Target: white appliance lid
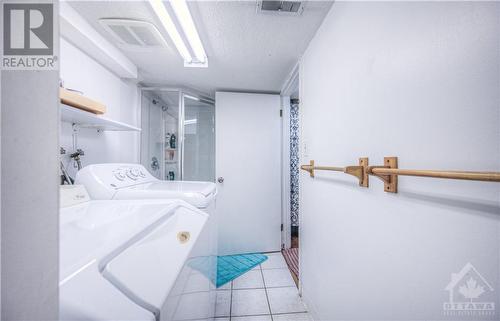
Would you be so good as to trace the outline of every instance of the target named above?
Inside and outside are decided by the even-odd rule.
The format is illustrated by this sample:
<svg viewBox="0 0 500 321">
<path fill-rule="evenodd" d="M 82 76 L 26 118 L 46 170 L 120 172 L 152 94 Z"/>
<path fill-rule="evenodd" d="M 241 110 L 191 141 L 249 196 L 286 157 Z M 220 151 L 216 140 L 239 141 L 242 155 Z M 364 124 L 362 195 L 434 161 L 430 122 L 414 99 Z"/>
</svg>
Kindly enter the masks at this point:
<svg viewBox="0 0 500 321">
<path fill-rule="evenodd" d="M 97 263 L 93 263 L 78 273 L 71 281 L 60 285 L 59 292 L 59 320 L 130 320 L 153 321 L 157 320 L 152 312 L 141 307 L 127 297 L 118 289 L 101 275 L 98 269 Z"/>
<path fill-rule="evenodd" d="M 175 212 L 174 216 L 158 225 L 139 241 L 106 259 L 104 263 L 103 276 L 109 280 L 130 297 L 134 298 L 149 310 L 158 315 L 182 268 L 189 258 L 191 251 L 206 223 L 208 216 L 207 214 L 193 208 L 179 207 Z"/>
<path fill-rule="evenodd" d="M 135 235 L 139 233 L 165 216 L 171 216 L 182 202 L 177 200 L 154 200 L 144 201 L 132 200 L 118 201 L 107 200 L 103 201 L 92 201 L 60 209 L 60 282 L 65 282 L 80 270 L 94 261 L 98 261 L 103 257 L 124 244 Z"/>
<path fill-rule="evenodd" d="M 185 201 L 198 208 L 207 208 L 215 199 L 217 192 L 215 184 L 210 182 L 162 181 L 157 181 L 148 183 L 139 184 L 129 187 L 117 189 L 113 199 L 179 199 Z"/>
</svg>

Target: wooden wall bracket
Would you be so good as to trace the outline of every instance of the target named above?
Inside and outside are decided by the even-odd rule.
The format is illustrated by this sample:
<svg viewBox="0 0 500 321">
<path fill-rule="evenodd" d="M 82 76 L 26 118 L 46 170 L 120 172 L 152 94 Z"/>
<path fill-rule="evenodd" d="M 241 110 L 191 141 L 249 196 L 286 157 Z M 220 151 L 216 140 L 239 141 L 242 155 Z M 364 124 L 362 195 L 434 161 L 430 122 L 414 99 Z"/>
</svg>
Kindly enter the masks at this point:
<svg viewBox="0 0 500 321">
<path fill-rule="evenodd" d="M 344 173 L 357 177 L 359 181 L 359 185 L 362 186 L 363 178 L 363 170 L 364 170 L 362 166 L 348 166 L 344 168 Z"/>
<path fill-rule="evenodd" d="M 302 164 L 301 169 L 306 171 L 309 172 L 310 176 L 310 177 L 314 177 L 314 160 L 310 160 L 309 165 L 303 165 Z"/>
<path fill-rule="evenodd" d="M 369 185 L 369 176 L 367 173 L 368 162 L 368 158 L 364 157 L 366 158 L 359 158 L 359 165 L 357 166 L 349 166 L 345 167 L 344 173 L 352 175 L 358 178 L 359 182 L 359 186 L 364 187 L 368 187 Z"/>
<path fill-rule="evenodd" d="M 311 178 L 315 176 L 315 170 L 321 170 L 342 172 L 356 177 L 359 181 L 359 185 L 364 187 L 368 187 L 368 176 L 366 170 L 368 162 L 368 158 L 359 158 L 359 165 L 355 166 L 340 167 L 328 166 L 315 166 L 314 160 L 310 160 L 309 165 L 303 165 L 299 168 L 308 172 L 309 172 Z"/>
<path fill-rule="evenodd" d="M 369 158 L 367 157 L 363 157 L 365 158 L 359 158 L 359 164 L 362 168 L 362 177 L 360 180 L 359 185 L 363 187 L 369 187 L 369 176 L 367 170 L 369 163 Z"/>
<path fill-rule="evenodd" d="M 382 180 L 384 183 L 384 192 L 397 193 L 398 175 L 388 174 L 390 175 L 378 174 L 373 172 L 374 169 L 380 168 L 384 168 L 397 169 L 398 167 L 397 157 L 384 157 L 384 166 L 367 166 L 367 174 L 375 176 Z"/>
</svg>

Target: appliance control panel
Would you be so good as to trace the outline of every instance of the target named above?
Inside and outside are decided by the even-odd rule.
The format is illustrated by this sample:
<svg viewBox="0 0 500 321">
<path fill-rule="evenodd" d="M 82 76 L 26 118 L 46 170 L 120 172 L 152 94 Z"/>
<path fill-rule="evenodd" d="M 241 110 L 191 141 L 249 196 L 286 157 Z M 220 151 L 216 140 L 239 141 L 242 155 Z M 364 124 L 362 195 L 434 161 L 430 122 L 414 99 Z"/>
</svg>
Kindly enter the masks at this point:
<svg viewBox="0 0 500 321">
<path fill-rule="evenodd" d="M 128 182 L 126 181 L 135 182 L 139 182 L 143 181 L 140 179 L 143 179 L 147 177 L 147 175 L 145 171 L 140 169 L 141 168 L 134 167 L 130 167 L 124 166 L 126 167 L 120 167 L 116 168 L 112 171 L 113 175 L 114 178 L 120 182 Z"/>
<path fill-rule="evenodd" d="M 131 187 L 136 185 L 159 181 L 158 179 L 151 175 L 144 166 L 137 164 L 121 164 L 112 163 L 108 164 L 98 164 L 88 165 L 77 173 L 75 183 L 85 185 L 91 194 L 96 190 L 100 190 L 103 192 L 114 193 L 117 189 Z"/>
</svg>

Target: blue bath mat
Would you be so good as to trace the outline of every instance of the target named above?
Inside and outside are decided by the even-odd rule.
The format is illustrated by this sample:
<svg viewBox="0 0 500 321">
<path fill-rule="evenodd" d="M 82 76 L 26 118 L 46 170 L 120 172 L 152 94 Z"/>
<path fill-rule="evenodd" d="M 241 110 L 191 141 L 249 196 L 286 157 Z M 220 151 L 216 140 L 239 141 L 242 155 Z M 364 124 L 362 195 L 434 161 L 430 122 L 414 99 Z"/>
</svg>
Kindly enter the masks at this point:
<svg viewBox="0 0 500 321">
<path fill-rule="evenodd" d="M 265 261 L 268 257 L 264 255 L 260 254 L 242 254 L 238 255 L 219 256 L 217 262 L 217 288 L 227 283 L 243 274 L 259 264 Z"/>
</svg>

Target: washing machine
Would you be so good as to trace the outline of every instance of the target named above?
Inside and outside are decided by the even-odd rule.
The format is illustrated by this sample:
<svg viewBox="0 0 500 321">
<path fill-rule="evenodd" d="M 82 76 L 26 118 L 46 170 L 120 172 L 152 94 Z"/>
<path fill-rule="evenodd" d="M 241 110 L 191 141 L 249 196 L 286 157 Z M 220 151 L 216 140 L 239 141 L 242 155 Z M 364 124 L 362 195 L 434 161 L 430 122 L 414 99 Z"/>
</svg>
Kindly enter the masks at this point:
<svg viewBox="0 0 500 321">
<path fill-rule="evenodd" d="M 207 260 L 212 277 L 212 299 L 215 306 L 216 275 L 218 247 L 217 246 L 217 230 L 216 199 L 217 191 L 216 184 L 209 182 L 177 181 L 162 181 L 151 175 L 144 166 L 138 164 L 106 163 L 88 165 L 78 172 L 75 179 L 76 184 L 84 185 L 93 199 L 103 199 L 124 200 L 139 199 L 143 200 L 150 199 L 180 199 L 209 214 L 208 228 L 210 232 L 209 243 L 211 256 Z"/>
<path fill-rule="evenodd" d="M 86 166 L 76 174 L 75 183 L 84 185 L 93 199 L 181 199 L 211 215 L 215 215 L 215 203 L 217 191 L 215 183 L 209 182 L 183 181 L 166 181 L 160 180 L 150 174 L 143 165 L 137 164 L 104 163 L 106 164 L 94 164 Z"/>
<path fill-rule="evenodd" d="M 210 288 L 212 276 L 206 259 L 209 255 L 207 221 L 207 214 L 181 200 L 92 200 L 83 186 L 74 185 L 61 188 L 60 231 L 60 258 L 59 307 L 61 320 L 151 320 L 210 319 L 213 314 Z"/>
</svg>

